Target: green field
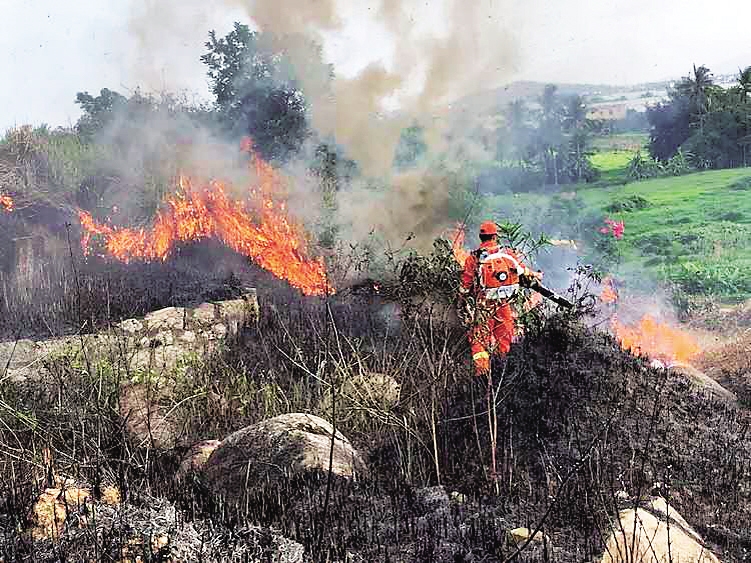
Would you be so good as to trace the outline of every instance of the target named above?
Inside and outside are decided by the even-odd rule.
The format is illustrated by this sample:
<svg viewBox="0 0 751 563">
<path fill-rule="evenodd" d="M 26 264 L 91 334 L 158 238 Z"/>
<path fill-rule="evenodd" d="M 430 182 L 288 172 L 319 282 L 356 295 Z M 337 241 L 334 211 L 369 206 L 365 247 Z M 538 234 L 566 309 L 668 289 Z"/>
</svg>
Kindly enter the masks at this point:
<svg viewBox="0 0 751 563">
<path fill-rule="evenodd" d="M 694 173 L 686 176 L 661 178 L 606 187 L 572 186 L 562 195 L 517 194 L 511 202 L 495 197 L 488 203 L 505 217 L 539 226 L 553 236 L 567 236 L 587 241 L 591 252 L 596 241 L 610 253 L 612 267 L 623 273 L 638 274 L 647 279 L 674 286 L 688 296 L 713 296 L 729 303 L 751 298 L 751 168 Z M 620 241 L 596 233 L 606 217 L 625 222 L 625 235 Z"/>
<path fill-rule="evenodd" d="M 697 173 L 686 176 L 650 180 L 607 189 L 583 190 L 579 193 L 588 208 L 600 211 L 616 220 L 623 220 L 626 226 L 625 237 L 617 243 L 621 247 L 624 263 L 634 268 L 643 268 L 662 281 L 669 281 L 679 284 L 687 293 L 713 295 L 730 298 L 743 299 L 751 296 L 751 168 Z"/>
<path fill-rule="evenodd" d="M 591 158 L 592 165 L 600 171 L 600 176 L 598 184 L 605 184 L 609 185 L 616 184 L 624 184 L 627 180 L 627 175 L 628 165 L 636 153 L 635 151 L 627 150 L 608 150 L 593 154 Z"/>
<path fill-rule="evenodd" d="M 638 150 L 642 150 L 649 141 L 649 136 L 645 133 L 623 133 L 611 135 L 593 137 L 591 144 L 592 148 L 597 151 L 629 151 L 634 152 Z"/>
</svg>

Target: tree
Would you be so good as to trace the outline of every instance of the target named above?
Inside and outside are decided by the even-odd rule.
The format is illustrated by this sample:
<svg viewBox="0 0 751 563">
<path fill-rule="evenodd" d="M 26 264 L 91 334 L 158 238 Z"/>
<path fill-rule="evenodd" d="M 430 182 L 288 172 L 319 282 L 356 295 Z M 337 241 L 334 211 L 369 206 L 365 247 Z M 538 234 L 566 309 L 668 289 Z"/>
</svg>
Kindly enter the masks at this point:
<svg viewBox="0 0 751 563">
<path fill-rule="evenodd" d="M 98 96 L 93 96 L 86 91 L 77 93 L 75 103 L 81 107 L 83 114 L 76 124 L 76 130 L 83 140 L 91 141 L 95 135 L 102 131 L 106 126 L 112 122 L 116 113 L 126 107 L 128 100 L 120 94 L 106 88 L 102 88 Z"/>
<path fill-rule="evenodd" d="M 209 41 L 205 44 L 208 51 L 200 59 L 208 68 L 207 72 L 213 93 L 226 125 L 233 135 L 251 135 L 261 155 L 268 160 L 285 160 L 299 149 L 309 133 L 306 116 L 308 101 L 297 79 L 294 66 L 287 51 L 293 48 L 296 53 L 304 53 L 327 71 L 321 73 L 330 79 L 332 72 L 329 66 L 321 63 L 321 47 L 298 37 L 281 39 L 272 35 L 253 32 L 245 25 L 236 22 L 232 31 L 222 38 L 218 38 L 214 30 L 209 33 Z"/>
<path fill-rule="evenodd" d="M 668 101 L 647 109 L 647 116 L 650 126 L 650 155 L 655 159 L 665 162 L 673 156 L 681 145 L 692 135 L 692 126 L 702 129 L 706 113 L 711 105 L 709 101 L 713 84 L 711 73 L 707 67 L 693 65 L 693 74 L 683 78 L 668 93 Z"/>
<path fill-rule="evenodd" d="M 544 87 L 543 93 L 539 101 L 541 108 L 541 113 L 537 139 L 538 145 L 543 158 L 547 181 L 557 185 L 559 181 L 558 173 L 560 165 L 558 158 L 558 147 L 563 143 L 563 134 L 561 122 L 561 110 L 560 103 L 557 97 L 557 86 L 549 84 Z"/>
<path fill-rule="evenodd" d="M 521 166 L 529 158 L 532 151 L 530 148 L 533 138 L 529 112 L 526 105 L 523 100 L 516 100 L 508 104 L 503 114 L 505 125 L 502 132 L 502 140 L 506 141 L 507 148 L 506 153 L 510 160 L 515 160 Z"/>
<path fill-rule="evenodd" d="M 742 96 L 741 101 L 745 104 L 748 100 L 749 94 L 751 94 L 751 66 L 747 66 L 744 71 L 739 69 L 739 73 L 737 79 L 738 85 L 741 91 Z"/>
<path fill-rule="evenodd" d="M 704 65 L 697 67 L 693 64 L 693 74 L 685 77 L 676 85 L 676 91 L 679 95 L 687 97 L 692 105 L 691 109 L 693 113 L 699 114 L 708 110 L 709 91 L 713 85 L 713 81 L 711 71 Z"/>
<path fill-rule="evenodd" d="M 688 99 L 681 97 L 673 97 L 669 102 L 659 103 L 653 107 L 648 107 L 646 111 L 647 117 L 650 127 L 650 134 L 649 153 L 654 159 L 665 162 L 675 154 L 680 146 L 691 136 L 690 124 L 691 120 Z"/>
<path fill-rule="evenodd" d="M 562 124 L 564 131 L 567 133 L 584 127 L 588 125 L 586 105 L 582 96 L 578 95 L 572 95 L 567 101 L 563 107 Z"/>
<path fill-rule="evenodd" d="M 741 96 L 742 112 L 742 120 L 744 132 L 744 136 L 739 141 L 742 147 L 743 159 L 743 166 L 748 166 L 748 155 L 751 144 L 751 136 L 750 132 L 751 126 L 751 104 L 749 98 L 749 94 L 751 94 L 751 66 L 747 66 L 744 70 L 739 69 L 739 73 L 737 79 Z"/>
<path fill-rule="evenodd" d="M 589 139 L 588 131 L 584 126 L 574 130 L 569 137 L 568 146 L 568 151 L 566 154 L 566 171 L 570 180 L 575 180 L 578 182 L 585 181 L 589 182 L 593 180 L 598 176 L 598 172 L 593 166 L 590 160 L 591 153 L 588 149 Z"/>
</svg>

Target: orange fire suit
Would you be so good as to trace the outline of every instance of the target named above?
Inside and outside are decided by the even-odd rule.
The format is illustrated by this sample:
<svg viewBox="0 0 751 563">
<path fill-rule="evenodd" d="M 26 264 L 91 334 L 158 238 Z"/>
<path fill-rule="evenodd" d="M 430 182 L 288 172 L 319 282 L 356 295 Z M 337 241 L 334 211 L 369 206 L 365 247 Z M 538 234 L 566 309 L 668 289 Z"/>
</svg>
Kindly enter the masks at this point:
<svg viewBox="0 0 751 563">
<path fill-rule="evenodd" d="M 509 351 L 515 332 L 514 317 L 510 301 L 519 287 L 519 277 L 523 275 L 535 275 L 521 261 L 515 252 L 507 248 L 501 248 L 495 241 L 482 242 L 479 248 L 466 259 L 461 279 L 461 291 L 465 299 L 471 296 L 474 300 L 474 318 L 468 334 L 476 375 L 486 375 L 490 370 L 491 354 L 505 354 Z"/>
</svg>

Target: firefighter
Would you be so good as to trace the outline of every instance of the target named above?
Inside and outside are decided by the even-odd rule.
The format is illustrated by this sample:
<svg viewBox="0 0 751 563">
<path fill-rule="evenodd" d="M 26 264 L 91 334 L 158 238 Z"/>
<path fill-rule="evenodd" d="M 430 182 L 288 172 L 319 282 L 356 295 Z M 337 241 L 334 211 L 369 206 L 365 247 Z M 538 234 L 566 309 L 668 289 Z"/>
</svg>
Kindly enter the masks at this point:
<svg viewBox="0 0 751 563">
<path fill-rule="evenodd" d="M 542 273 L 530 270 L 521 260 L 513 249 L 501 247 L 498 242 L 498 227 L 494 221 L 486 221 L 481 224 L 479 234 L 481 244 L 466 260 L 461 280 L 460 295 L 460 306 L 469 312 L 469 339 L 476 376 L 482 376 L 490 374 L 491 354 L 504 355 L 508 352 L 515 333 L 514 320 L 511 301 L 515 294 L 519 290 L 520 278 L 524 277 L 542 279 Z"/>
</svg>

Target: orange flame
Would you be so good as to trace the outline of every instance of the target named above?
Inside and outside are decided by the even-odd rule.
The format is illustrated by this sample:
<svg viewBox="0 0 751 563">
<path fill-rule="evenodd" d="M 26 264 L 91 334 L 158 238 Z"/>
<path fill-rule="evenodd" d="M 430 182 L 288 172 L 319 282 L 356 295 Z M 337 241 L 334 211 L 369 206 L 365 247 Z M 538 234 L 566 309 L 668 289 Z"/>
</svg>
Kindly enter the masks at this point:
<svg viewBox="0 0 751 563">
<path fill-rule="evenodd" d="M 669 364 L 676 363 L 687 363 L 700 353 L 701 349 L 695 338 L 687 332 L 658 321 L 648 314 L 643 316 L 637 323 L 627 325 L 620 322 L 614 313 L 610 320 L 610 329 L 623 349 L 631 351 L 635 355 L 639 356 L 646 355 Z M 603 279 L 603 288 L 599 299 L 604 303 L 618 303 L 618 294 L 612 276 Z"/>
<path fill-rule="evenodd" d="M 613 285 L 613 278 L 609 276 L 603 279 L 602 282 L 603 288 L 600 296 L 600 300 L 604 303 L 614 303 L 617 301 L 618 297 L 617 293 Z"/>
<path fill-rule="evenodd" d="M 629 350 L 635 355 L 645 355 L 671 363 L 687 363 L 700 353 L 701 349 L 697 341 L 689 334 L 681 330 L 659 322 L 649 315 L 644 315 L 636 325 L 626 326 L 622 324 L 614 317 L 611 322 L 611 328 L 624 349 Z"/>
<path fill-rule="evenodd" d="M 449 237 L 452 242 L 452 251 L 457 262 L 463 267 L 470 254 L 471 253 L 464 248 L 465 236 L 465 230 L 461 225 L 457 225 L 449 234 Z"/>
<path fill-rule="evenodd" d="M 12 198 L 8 195 L 4 195 L 0 194 L 0 208 L 4 208 L 4 211 L 9 212 L 13 211 L 14 207 L 14 202 Z"/>
<path fill-rule="evenodd" d="M 225 185 L 217 181 L 211 181 L 201 189 L 194 189 L 189 178 L 181 177 L 177 194 L 166 199 L 166 209 L 159 211 L 150 230 L 118 228 L 96 222 L 89 213 L 79 210 L 79 218 L 84 231 L 81 242 L 84 253 L 88 254 L 93 237 L 101 237 L 106 251 L 115 258 L 126 263 L 135 259 L 150 261 L 167 259 L 177 243 L 216 237 L 229 247 L 251 259 L 260 266 L 299 289 L 306 295 L 321 295 L 335 291 L 328 281 L 323 259 L 307 257 L 303 238 L 300 234 L 300 227 L 289 221 L 283 203 L 274 202 L 270 194 L 278 180 L 277 174 L 269 164 L 256 157 L 254 161 L 260 182 L 260 193 L 255 190 L 250 191 L 260 202 L 257 223 L 243 202 L 231 199 L 226 193 Z"/>
</svg>

